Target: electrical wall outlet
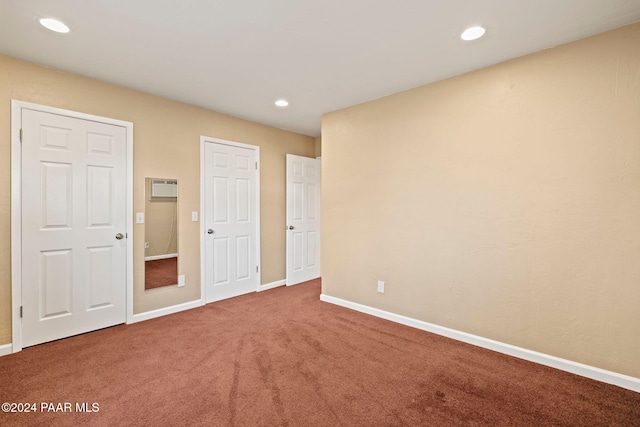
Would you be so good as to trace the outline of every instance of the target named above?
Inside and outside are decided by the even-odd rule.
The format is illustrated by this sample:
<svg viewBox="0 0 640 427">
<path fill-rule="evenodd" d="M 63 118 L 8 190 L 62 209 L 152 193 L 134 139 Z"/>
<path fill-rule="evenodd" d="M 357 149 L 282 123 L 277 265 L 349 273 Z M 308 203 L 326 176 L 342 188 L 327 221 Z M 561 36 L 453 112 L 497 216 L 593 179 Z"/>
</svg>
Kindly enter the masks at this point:
<svg viewBox="0 0 640 427">
<path fill-rule="evenodd" d="M 147 249 L 149 249 L 150 245 L 150 244 L 149 242 L 145 242 L 144 244 L 144 248 Z"/>
<path fill-rule="evenodd" d="M 384 294 L 385 290 L 385 282 L 379 280 L 377 283 L 377 292 L 380 293 Z"/>
<path fill-rule="evenodd" d="M 179 275 L 178 278 L 178 287 L 184 287 L 185 285 L 185 276 L 183 275 Z"/>
</svg>

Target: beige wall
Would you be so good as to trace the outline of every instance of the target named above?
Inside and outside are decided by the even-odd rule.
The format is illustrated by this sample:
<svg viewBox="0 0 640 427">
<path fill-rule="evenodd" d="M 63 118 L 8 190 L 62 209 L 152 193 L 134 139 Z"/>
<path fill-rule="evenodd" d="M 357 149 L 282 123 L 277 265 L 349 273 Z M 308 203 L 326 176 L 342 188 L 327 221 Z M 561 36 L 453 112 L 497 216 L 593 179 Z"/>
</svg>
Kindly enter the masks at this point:
<svg viewBox="0 0 640 427">
<path fill-rule="evenodd" d="M 262 284 L 285 279 L 285 155 L 288 153 L 313 157 L 315 148 L 314 138 L 277 129 L 75 75 L 0 56 L 0 191 L 0 345 L 11 341 L 10 224 L 10 100 L 14 99 L 133 122 L 134 126 L 134 211 L 144 211 L 144 177 L 176 177 L 180 183 L 179 226 L 180 272 L 186 276 L 186 286 L 144 291 L 144 225 L 134 225 L 134 312 L 138 313 L 194 300 L 200 298 L 199 222 L 191 222 L 191 211 L 199 211 L 199 137 L 203 135 L 261 146 L 261 220 Z"/>
<path fill-rule="evenodd" d="M 559 357 L 640 378 L 640 42 L 640 23 L 617 30 L 323 116 L 322 249 L 323 293 Z M 386 280 L 386 294 L 376 294 L 376 280 Z"/>
</svg>

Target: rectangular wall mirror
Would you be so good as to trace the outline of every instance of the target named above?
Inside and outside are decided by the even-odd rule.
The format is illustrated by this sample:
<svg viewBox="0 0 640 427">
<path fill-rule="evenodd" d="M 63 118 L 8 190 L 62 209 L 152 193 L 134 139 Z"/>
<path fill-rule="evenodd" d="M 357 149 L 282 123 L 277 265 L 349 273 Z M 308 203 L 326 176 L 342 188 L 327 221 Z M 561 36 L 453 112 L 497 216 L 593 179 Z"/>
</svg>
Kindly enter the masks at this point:
<svg viewBox="0 0 640 427">
<path fill-rule="evenodd" d="M 178 284 L 178 208 L 178 183 L 176 179 L 156 178 L 145 178 L 145 290 Z"/>
</svg>

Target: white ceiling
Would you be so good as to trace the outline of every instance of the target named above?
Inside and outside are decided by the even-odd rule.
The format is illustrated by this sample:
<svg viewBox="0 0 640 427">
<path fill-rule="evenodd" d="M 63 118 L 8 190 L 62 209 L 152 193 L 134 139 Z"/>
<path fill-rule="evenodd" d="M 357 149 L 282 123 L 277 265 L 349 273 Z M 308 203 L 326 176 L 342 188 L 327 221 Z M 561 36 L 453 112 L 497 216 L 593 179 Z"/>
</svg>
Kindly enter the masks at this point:
<svg viewBox="0 0 640 427">
<path fill-rule="evenodd" d="M 321 114 L 483 67 L 640 20 L 640 0 L 160 0 L 0 0 L 0 53 L 277 127 L 313 136 L 320 135 Z M 52 33 L 39 25 L 38 19 L 53 16 L 72 28 L 69 34 Z M 488 28 L 485 37 L 473 42 L 462 42 L 458 36 L 467 27 L 480 24 Z M 274 101 L 280 97 L 288 99 L 291 105 L 285 109 L 275 108 Z"/>
</svg>

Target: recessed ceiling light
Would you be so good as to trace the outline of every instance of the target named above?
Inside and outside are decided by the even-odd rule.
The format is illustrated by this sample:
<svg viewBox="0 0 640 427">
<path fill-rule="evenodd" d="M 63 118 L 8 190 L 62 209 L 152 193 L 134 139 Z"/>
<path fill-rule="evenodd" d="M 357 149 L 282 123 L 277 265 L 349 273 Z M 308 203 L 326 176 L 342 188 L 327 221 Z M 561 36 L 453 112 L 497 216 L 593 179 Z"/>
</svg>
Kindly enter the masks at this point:
<svg viewBox="0 0 640 427">
<path fill-rule="evenodd" d="M 50 30 L 55 32 L 62 33 L 68 33 L 70 30 L 68 26 L 61 22 L 55 19 L 51 18 L 44 18 L 39 21 L 41 25 Z"/>
<path fill-rule="evenodd" d="M 289 102 L 287 100 L 283 99 L 279 99 L 275 101 L 275 105 L 283 108 L 288 106 L 289 104 Z"/>
<path fill-rule="evenodd" d="M 465 30 L 461 35 L 461 39 L 466 41 L 470 41 L 475 40 L 481 37 L 485 34 L 486 30 L 483 27 L 479 26 L 475 26 Z"/>
</svg>

